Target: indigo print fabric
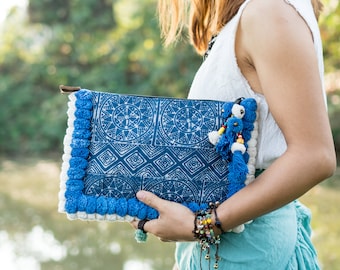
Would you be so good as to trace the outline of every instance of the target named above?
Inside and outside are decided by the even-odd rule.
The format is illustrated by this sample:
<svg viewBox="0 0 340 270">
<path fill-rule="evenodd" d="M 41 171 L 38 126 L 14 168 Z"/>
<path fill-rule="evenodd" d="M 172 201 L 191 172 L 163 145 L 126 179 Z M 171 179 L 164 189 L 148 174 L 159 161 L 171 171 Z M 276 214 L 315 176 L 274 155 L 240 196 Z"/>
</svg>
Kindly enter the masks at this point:
<svg viewBox="0 0 340 270">
<path fill-rule="evenodd" d="M 113 220 L 153 219 L 158 217 L 158 212 L 137 200 L 135 194 L 140 190 L 151 191 L 162 198 L 184 204 L 193 211 L 207 207 L 208 202 L 223 201 L 231 196 L 230 189 L 234 192 L 244 187 L 245 182 L 235 183 L 227 177 L 230 172 L 229 162 L 223 159 L 214 146 L 209 142 L 208 133 L 219 129 L 223 122 L 221 111 L 226 102 L 137 96 L 98 92 L 84 89 L 69 95 L 68 126 L 64 142 L 64 151 L 59 199 L 59 212 L 66 212 L 70 219 L 99 220 L 115 221 Z M 249 123 L 249 117 L 242 119 L 244 125 L 250 127 L 245 133 L 246 141 L 255 146 L 257 133 L 251 132 L 256 121 L 256 114 Z M 255 158 L 249 159 L 248 152 L 245 157 L 249 177 L 253 177 L 253 170 Z M 246 111 L 249 102 L 244 102 Z"/>
</svg>

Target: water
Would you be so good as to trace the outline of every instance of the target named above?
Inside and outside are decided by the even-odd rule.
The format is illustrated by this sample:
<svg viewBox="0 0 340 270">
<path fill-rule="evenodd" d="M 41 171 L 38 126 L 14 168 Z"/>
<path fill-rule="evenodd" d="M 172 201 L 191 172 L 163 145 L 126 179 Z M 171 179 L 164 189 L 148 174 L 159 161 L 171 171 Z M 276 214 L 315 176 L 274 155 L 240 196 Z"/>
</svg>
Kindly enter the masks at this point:
<svg viewBox="0 0 340 270">
<path fill-rule="evenodd" d="M 172 270 L 173 260 L 174 244 L 160 242 L 156 237 L 149 237 L 147 244 L 138 244 L 134 239 L 134 229 L 127 223 L 120 223 L 72 221 L 68 220 L 65 215 L 57 212 L 57 195 L 59 187 L 59 166 L 58 162 L 49 161 L 23 162 L 2 161 L 0 167 L 0 258 L 2 270 L 15 270 L 19 269 L 32 270 L 97 270 L 104 270 L 108 269 L 119 270 Z"/>
</svg>

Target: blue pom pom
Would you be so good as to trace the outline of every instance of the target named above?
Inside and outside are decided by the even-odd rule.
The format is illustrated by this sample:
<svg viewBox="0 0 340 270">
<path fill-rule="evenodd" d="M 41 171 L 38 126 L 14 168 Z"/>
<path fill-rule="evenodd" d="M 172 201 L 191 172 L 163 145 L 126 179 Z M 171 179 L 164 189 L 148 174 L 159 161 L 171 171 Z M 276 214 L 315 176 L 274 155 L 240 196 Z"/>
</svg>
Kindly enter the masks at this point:
<svg viewBox="0 0 340 270">
<path fill-rule="evenodd" d="M 90 129 L 91 127 L 91 123 L 90 121 L 86 119 L 76 118 L 73 123 L 75 129 Z"/>
<path fill-rule="evenodd" d="M 84 178 L 86 173 L 84 169 L 81 169 L 70 167 L 68 171 L 67 170 L 67 174 L 70 180 L 71 179 L 80 180 Z"/>
<path fill-rule="evenodd" d="M 75 129 L 72 134 L 73 139 L 74 138 L 81 139 L 89 139 L 91 137 L 91 133 L 90 130 L 86 129 Z"/>
<path fill-rule="evenodd" d="M 159 215 L 158 212 L 154 209 L 150 207 L 149 206 L 147 213 L 147 219 L 153 220 L 151 219 L 157 219 Z"/>
<path fill-rule="evenodd" d="M 92 117 L 92 111 L 84 109 L 78 108 L 77 108 L 75 112 L 75 116 L 78 118 L 85 119 L 91 119 Z"/>
<path fill-rule="evenodd" d="M 84 158 L 86 159 L 89 155 L 89 149 L 87 148 L 72 148 L 71 152 L 71 156 L 74 157 L 79 157 Z"/>
<path fill-rule="evenodd" d="M 71 157 L 70 162 L 69 160 L 70 167 L 74 167 L 85 170 L 86 169 L 88 164 L 87 160 L 81 157 Z"/>
<path fill-rule="evenodd" d="M 188 208 L 193 212 L 196 212 L 200 210 L 200 206 L 196 203 L 194 202 L 192 202 L 188 204 Z"/>
<path fill-rule="evenodd" d="M 128 203 L 128 209 L 127 214 L 131 216 L 137 216 L 140 205 L 140 203 L 136 198 L 132 198 L 130 199 L 129 199 L 127 203 Z"/>
<path fill-rule="evenodd" d="M 254 122 L 243 121 L 243 133 L 246 129 L 248 131 L 252 131 L 254 128 Z"/>
<path fill-rule="evenodd" d="M 222 117 L 225 119 L 229 117 L 230 117 L 233 105 L 234 105 L 234 102 L 228 102 L 224 103 L 224 104 L 222 108 Z"/>
<path fill-rule="evenodd" d="M 111 215 L 116 213 L 116 209 L 117 201 L 115 198 L 108 198 L 107 201 L 108 199 L 107 204 L 108 208 L 107 213 Z"/>
<path fill-rule="evenodd" d="M 76 108 L 81 108 L 89 110 L 92 110 L 93 106 L 92 102 L 89 100 L 85 100 L 77 99 L 75 103 Z"/>
<path fill-rule="evenodd" d="M 66 183 L 67 189 L 71 191 L 82 191 L 84 187 L 84 182 L 81 180 L 76 180 L 68 179 Z"/>
<path fill-rule="evenodd" d="M 105 196 L 102 196 L 98 197 L 98 198 L 96 202 L 98 204 L 96 205 L 97 213 L 101 215 L 105 215 L 107 213 L 108 207 L 107 202 L 107 198 L 103 197 Z"/>
<path fill-rule="evenodd" d="M 116 212 L 119 216 L 123 217 L 127 215 L 127 200 L 125 198 L 121 198 L 117 200 L 116 208 Z"/>
<path fill-rule="evenodd" d="M 227 128 L 226 132 L 231 132 L 235 134 L 241 132 L 243 129 L 243 123 L 242 119 L 236 118 L 237 117 L 232 117 L 227 120 Z"/>
<path fill-rule="evenodd" d="M 245 98 L 247 99 L 243 99 L 240 104 L 245 107 L 246 111 L 248 110 L 252 111 L 256 111 L 257 109 L 257 103 L 255 99 L 251 98 Z"/>
<path fill-rule="evenodd" d="M 148 210 L 148 208 L 144 203 L 140 203 L 139 209 L 137 215 L 135 215 L 139 218 L 137 219 L 146 219 Z"/>
<path fill-rule="evenodd" d="M 85 148 L 89 147 L 90 143 L 90 141 L 85 139 L 81 139 L 73 138 L 71 143 L 71 147 L 76 148 Z"/>
<path fill-rule="evenodd" d="M 209 205 L 206 203 L 204 203 L 199 206 L 200 207 L 199 210 L 206 210 L 207 209 Z"/>
<path fill-rule="evenodd" d="M 75 93 L 75 97 L 76 95 L 77 99 L 84 100 L 91 100 L 93 96 L 92 91 L 90 91 L 86 89 L 82 89 L 76 92 Z"/>
<path fill-rule="evenodd" d="M 86 209 L 86 213 L 89 214 L 94 214 L 96 211 L 97 202 L 95 201 L 97 201 L 96 197 L 92 196 L 88 196 L 88 199 Z"/>
<path fill-rule="evenodd" d="M 246 111 L 245 116 L 244 114 L 243 120 L 244 122 L 248 122 L 252 123 L 256 120 L 257 114 L 256 116 L 256 112 L 252 111 L 248 111 L 250 110 Z"/>
<path fill-rule="evenodd" d="M 256 119 L 256 116 L 257 104 L 255 100 L 251 98 L 246 98 L 248 99 L 244 99 L 241 103 L 241 105 L 245 107 L 245 114 L 243 118 L 244 121 L 253 123 Z"/>
<path fill-rule="evenodd" d="M 65 203 L 65 211 L 70 214 L 73 214 L 77 212 L 77 203 L 78 199 L 73 197 L 71 197 L 67 199 Z"/>
<path fill-rule="evenodd" d="M 86 210 L 87 202 L 87 196 L 85 195 L 81 195 L 78 200 L 78 211 L 82 211 L 82 212 Z"/>
<path fill-rule="evenodd" d="M 69 188 L 69 189 L 66 190 L 64 194 L 64 197 L 67 199 L 79 198 L 82 194 L 82 191 L 81 190 Z"/>
</svg>

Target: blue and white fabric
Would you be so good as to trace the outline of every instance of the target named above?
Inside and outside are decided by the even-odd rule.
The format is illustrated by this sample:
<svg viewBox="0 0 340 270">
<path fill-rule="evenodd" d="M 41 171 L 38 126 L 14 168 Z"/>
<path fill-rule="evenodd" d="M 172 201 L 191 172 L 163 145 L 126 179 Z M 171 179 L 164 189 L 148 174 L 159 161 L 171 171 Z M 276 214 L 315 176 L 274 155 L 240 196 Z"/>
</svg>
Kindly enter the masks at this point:
<svg viewBox="0 0 340 270">
<path fill-rule="evenodd" d="M 254 179 L 257 129 L 256 104 L 252 103 L 252 99 L 245 99 L 242 103 L 246 111 L 245 117 L 239 120 L 242 126 L 247 152 L 243 155 L 246 166 L 246 179 L 237 182 L 227 178 L 231 173 L 238 174 L 236 166 L 231 167 L 228 155 L 224 158 L 216 151 L 216 147 L 209 142 L 208 133 L 219 129 L 224 120 L 221 111 L 229 104 L 225 102 L 206 100 L 194 100 L 113 94 L 82 89 L 69 95 L 68 126 L 64 142 L 64 150 L 59 199 L 59 212 L 66 212 L 70 219 L 99 220 L 116 221 L 114 220 L 153 219 L 158 217 L 157 211 L 137 200 L 135 195 L 140 190 L 151 191 L 162 198 L 184 204 L 194 211 L 207 207 L 208 202 L 224 201 L 248 182 Z M 227 151 L 231 153 L 231 143 Z M 255 114 L 251 118 L 249 112 Z"/>
</svg>

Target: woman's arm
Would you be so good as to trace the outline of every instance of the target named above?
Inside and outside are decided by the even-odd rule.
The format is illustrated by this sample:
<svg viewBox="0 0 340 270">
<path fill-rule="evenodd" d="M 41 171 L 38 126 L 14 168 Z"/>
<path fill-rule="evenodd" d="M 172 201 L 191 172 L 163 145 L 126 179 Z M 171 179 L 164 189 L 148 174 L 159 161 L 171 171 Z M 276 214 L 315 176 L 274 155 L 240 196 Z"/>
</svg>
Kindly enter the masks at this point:
<svg viewBox="0 0 340 270">
<path fill-rule="evenodd" d="M 225 231 L 278 208 L 299 197 L 314 186 L 328 177 L 334 172 L 336 165 L 335 152 L 327 113 L 323 97 L 322 86 L 318 69 L 318 64 L 311 34 L 309 29 L 304 21 L 291 6 L 284 1 L 276 1 L 254 0 L 249 3 L 243 14 L 238 32 L 238 49 L 243 57 L 237 61 L 247 61 L 248 65 L 254 69 L 252 75 L 256 90 L 264 95 L 274 118 L 282 131 L 287 143 L 287 151 L 251 184 L 244 188 L 220 205 L 217 211 Z M 193 240 L 192 232 L 194 216 L 188 209 L 178 204 L 162 200 L 149 192 L 141 192 L 136 195 L 142 201 L 157 209 L 160 213 L 159 219 L 145 223 L 145 230 L 154 234 L 162 239 L 175 240 Z"/>
<path fill-rule="evenodd" d="M 336 160 L 332 136 L 324 101 L 316 54 L 311 33 L 305 22 L 293 8 L 284 1 L 271 1 L 257 0 L 249 3 L 242 16 L 239 36 L 249 64 L 254 67 L 261 91 L 265 97 L 273 116 L 283 133 L 287 143 L 287 151 L 279 158 L 253 183 L 236 194 L 218 209 L 219 216 L 226 229 L 278 208 L 299 197 L 317 184 L 333 174 L 336 166 Z"/>
</svg>

